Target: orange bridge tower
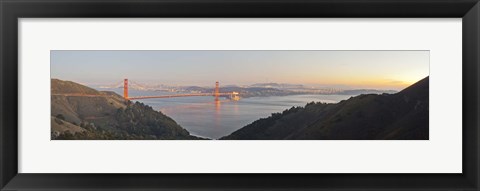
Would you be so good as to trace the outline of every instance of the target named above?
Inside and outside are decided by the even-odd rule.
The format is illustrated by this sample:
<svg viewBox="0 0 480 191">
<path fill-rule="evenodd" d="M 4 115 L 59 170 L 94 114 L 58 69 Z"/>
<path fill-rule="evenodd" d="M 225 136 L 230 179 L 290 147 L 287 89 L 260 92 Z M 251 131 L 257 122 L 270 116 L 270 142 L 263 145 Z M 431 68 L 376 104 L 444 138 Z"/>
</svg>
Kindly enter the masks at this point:
<svg viewBox="0 0 480 191">
<path fill-rule="evenodd" d="M 218 80 L 215 84 L 214 97 L 215 95 L 215 101 L 218 101 L 219 95 L 219 84 Z"/>
<path fill-rule="evenodd" d="M 127 99 L 128 99 L 128 79 L 124 79 L 124 88 L 123 86 L 124 92 L 124 98 Z"/>
</svg>

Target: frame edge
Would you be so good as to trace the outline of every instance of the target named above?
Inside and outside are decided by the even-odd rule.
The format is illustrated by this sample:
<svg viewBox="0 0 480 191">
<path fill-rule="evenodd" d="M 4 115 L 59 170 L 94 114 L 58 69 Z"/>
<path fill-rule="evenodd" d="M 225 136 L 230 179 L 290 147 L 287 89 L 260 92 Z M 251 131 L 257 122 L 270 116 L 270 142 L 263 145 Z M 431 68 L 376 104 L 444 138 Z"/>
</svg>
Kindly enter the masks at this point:
<svg viewBox="0 0 480 191">
<path fill-rule="evenodd" d="M 12 125 L 18 125 L 15 117 L 18 112 L 18 108 L 12 112 L 12 108 L 18 103 L 18 92 L 6 94 L 6 90 L 18 88 L 18 79 L 14 77 L 18 71 L 15 65 L 18 60 L 17 54 L 18 46 L 18 34 L 16 34 L 18 27 L 13 29 L 4 27 L 5 25 L 12 26 L 12 20 L 16 20 L 19 16 L 18 12 L 5 9 L 6 1 L 0 0 L 0 40 L 1 44 L 0 57 L 0 95 L 0 149 L 0 190 L 7 189 L 17 189 L 15 185 L 7 184 L 13 180 L 19 180 L 23 177 L 18 175 L 18 148 L 16 128 L 10 127 Z M 477 2 L 463 17 L 463 54 L 464 63 L 473 63 L 469 68 L 463 67 L 463 105 L 469 108 L 463 108 L 464 114 L 469 113 L 469 116 L 463 115 L 464 123 L 463 128 L 468 127 L 470 131 L 463 131 L 463 136 L 468 138 L 463 140 L 463 152 L 465 157 L 463 162 L 464 178 L 469 181 L 471 187 L 461 190 L 478 190 L 480 185 L 479 172 L 479 160 L 480 156 L 479 147 L 479 123 L 478 119 L 479 99 L 480 92 L 478 88 L 478 84 L 480 71 L 479 64 L 480 58 L 479 54 L 480 38 L 480 6 Z M 473 95 L 466 95 L 468 87 L 477 89 Z M 43 189 L 37 184 L 35 189 Z M 42 12 L 38 13 L 40 16 L 46 14 Z M 469 49 L 469 53 L 464 51 Z M 457 190 L 451 188 L 447 190 Z M 62 11 L 56 13 L 60 14 Z M 465 105 L 469 103 L 472 105 Z"/>
<path fill-rule="evenodd" d="M 463 173 L 466 179 L 477 189 L 479 189 L 480 181 L 479 158 L 480 160 L 479 141 L 480 137 L 479 114 L 480 103 L 479 98 L 480 92 L 479 88 L 480 60 L 480 3 L 476 3 L 465 15 L 462 20 L 462 55 L 464 64 L 462 69 L 463 75 L 463 85 L 462 90 L 463 98 L 462 102 L 463 106 L 463 146 L 462 150 L 464 157 L 462 167 L 463 165 Z M 476 91 L 467 91 L 472 88 Z"/>
</svg>

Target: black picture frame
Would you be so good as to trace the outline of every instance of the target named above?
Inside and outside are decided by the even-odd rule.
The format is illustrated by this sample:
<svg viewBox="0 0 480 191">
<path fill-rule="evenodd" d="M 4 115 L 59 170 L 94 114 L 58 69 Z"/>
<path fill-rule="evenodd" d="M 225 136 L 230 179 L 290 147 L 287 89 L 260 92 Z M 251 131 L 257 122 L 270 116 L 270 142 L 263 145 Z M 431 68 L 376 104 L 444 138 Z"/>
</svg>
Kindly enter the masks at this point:
<svg viewBox="0 0 480 191">
<path fill-rule="evenodd" d="M 5 190 L 191 190 L 243 190 L 247 189 L 256 190 L 480 190 L 479 167 L 479 86 L 480 6 L 477 0 L 254 0 L 119 0 L 115 1 L 103 0 L 0 0 L 0 40 L 1 44 L 0 113 L 0 189 Z M 208 18 L 221 17 L 231 18 L 242 17 L 252 18 L 261 17 L 273 18 L 328 17 L 353 18 L 462 18 L 463 76 L 463 104 L 463 143 L 462 147 L 463 173 L 459 174 L 38 174 L 18 173 L 18 18 L 55 18 L 59 17 L 74 18 L 181 17 L 204 17 Z"/>
</svg>

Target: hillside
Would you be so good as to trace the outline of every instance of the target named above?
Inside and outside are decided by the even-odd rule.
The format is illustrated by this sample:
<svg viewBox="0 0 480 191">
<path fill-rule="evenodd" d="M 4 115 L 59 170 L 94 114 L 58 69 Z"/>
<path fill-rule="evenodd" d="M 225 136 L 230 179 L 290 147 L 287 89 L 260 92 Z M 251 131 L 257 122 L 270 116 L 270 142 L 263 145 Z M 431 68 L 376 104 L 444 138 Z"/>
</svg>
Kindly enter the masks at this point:
<svg viewBox="0 0 480 191">
<path fill-rule="evenodd" d="M 138 102 L 133 103 L 112 92 L 102 92 L 73 82 L 51 79 L 51 123 L 52 129 L 51 138 L 54 139 L 160 139 L 198 139 L 198 137 L 191 136 L 188 131 L 184 129 L 173 120 L 160 112 L 154 110 L 150 107 Z"/>
<path fill-rule="evenodd" d="M 335 104 L 317 103 L 310 103 L 303 107 L 296 107 L 286 110 L 281 113 L 276 113 L 267 118 L 260 119 L 220 139 L 255 140 L 285 140 L 289 139 L 298 140 L 365 140 L 388 139 L 400 140 L 404 139 L 413 140 L 429 140 L 429 78 L 427 77 L 396 94 L 385 94 L 377 95 L 373 94 L 361 95 L 340 102 Z"/>
</svg>

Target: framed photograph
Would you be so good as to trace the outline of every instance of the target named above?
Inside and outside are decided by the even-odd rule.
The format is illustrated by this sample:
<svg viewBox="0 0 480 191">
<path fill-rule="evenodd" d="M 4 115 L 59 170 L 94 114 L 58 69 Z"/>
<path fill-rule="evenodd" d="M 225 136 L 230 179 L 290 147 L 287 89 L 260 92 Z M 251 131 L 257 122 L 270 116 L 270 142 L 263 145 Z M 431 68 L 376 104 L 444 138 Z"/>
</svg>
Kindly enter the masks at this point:
<svg viewBox="0 0 480 191">
<path fill-rule="evenodd" d="M 0 121 L 1 145 L 0 190 L 290 190 L 476 190 L 480 189 L 479 168 L 478 83 L 479 79 L 480 7 L 477 0 L 452 1 L 446 0 L 390 1 L 328 1 L 324 0 L 302 1 L 279 0 L 269 1 L 167 1 L 159 0 L 137 1 L 125 0 L 111 1 L 67 0 L 10 1 L 0 1 L 1 52 Z"/>
</svg>

